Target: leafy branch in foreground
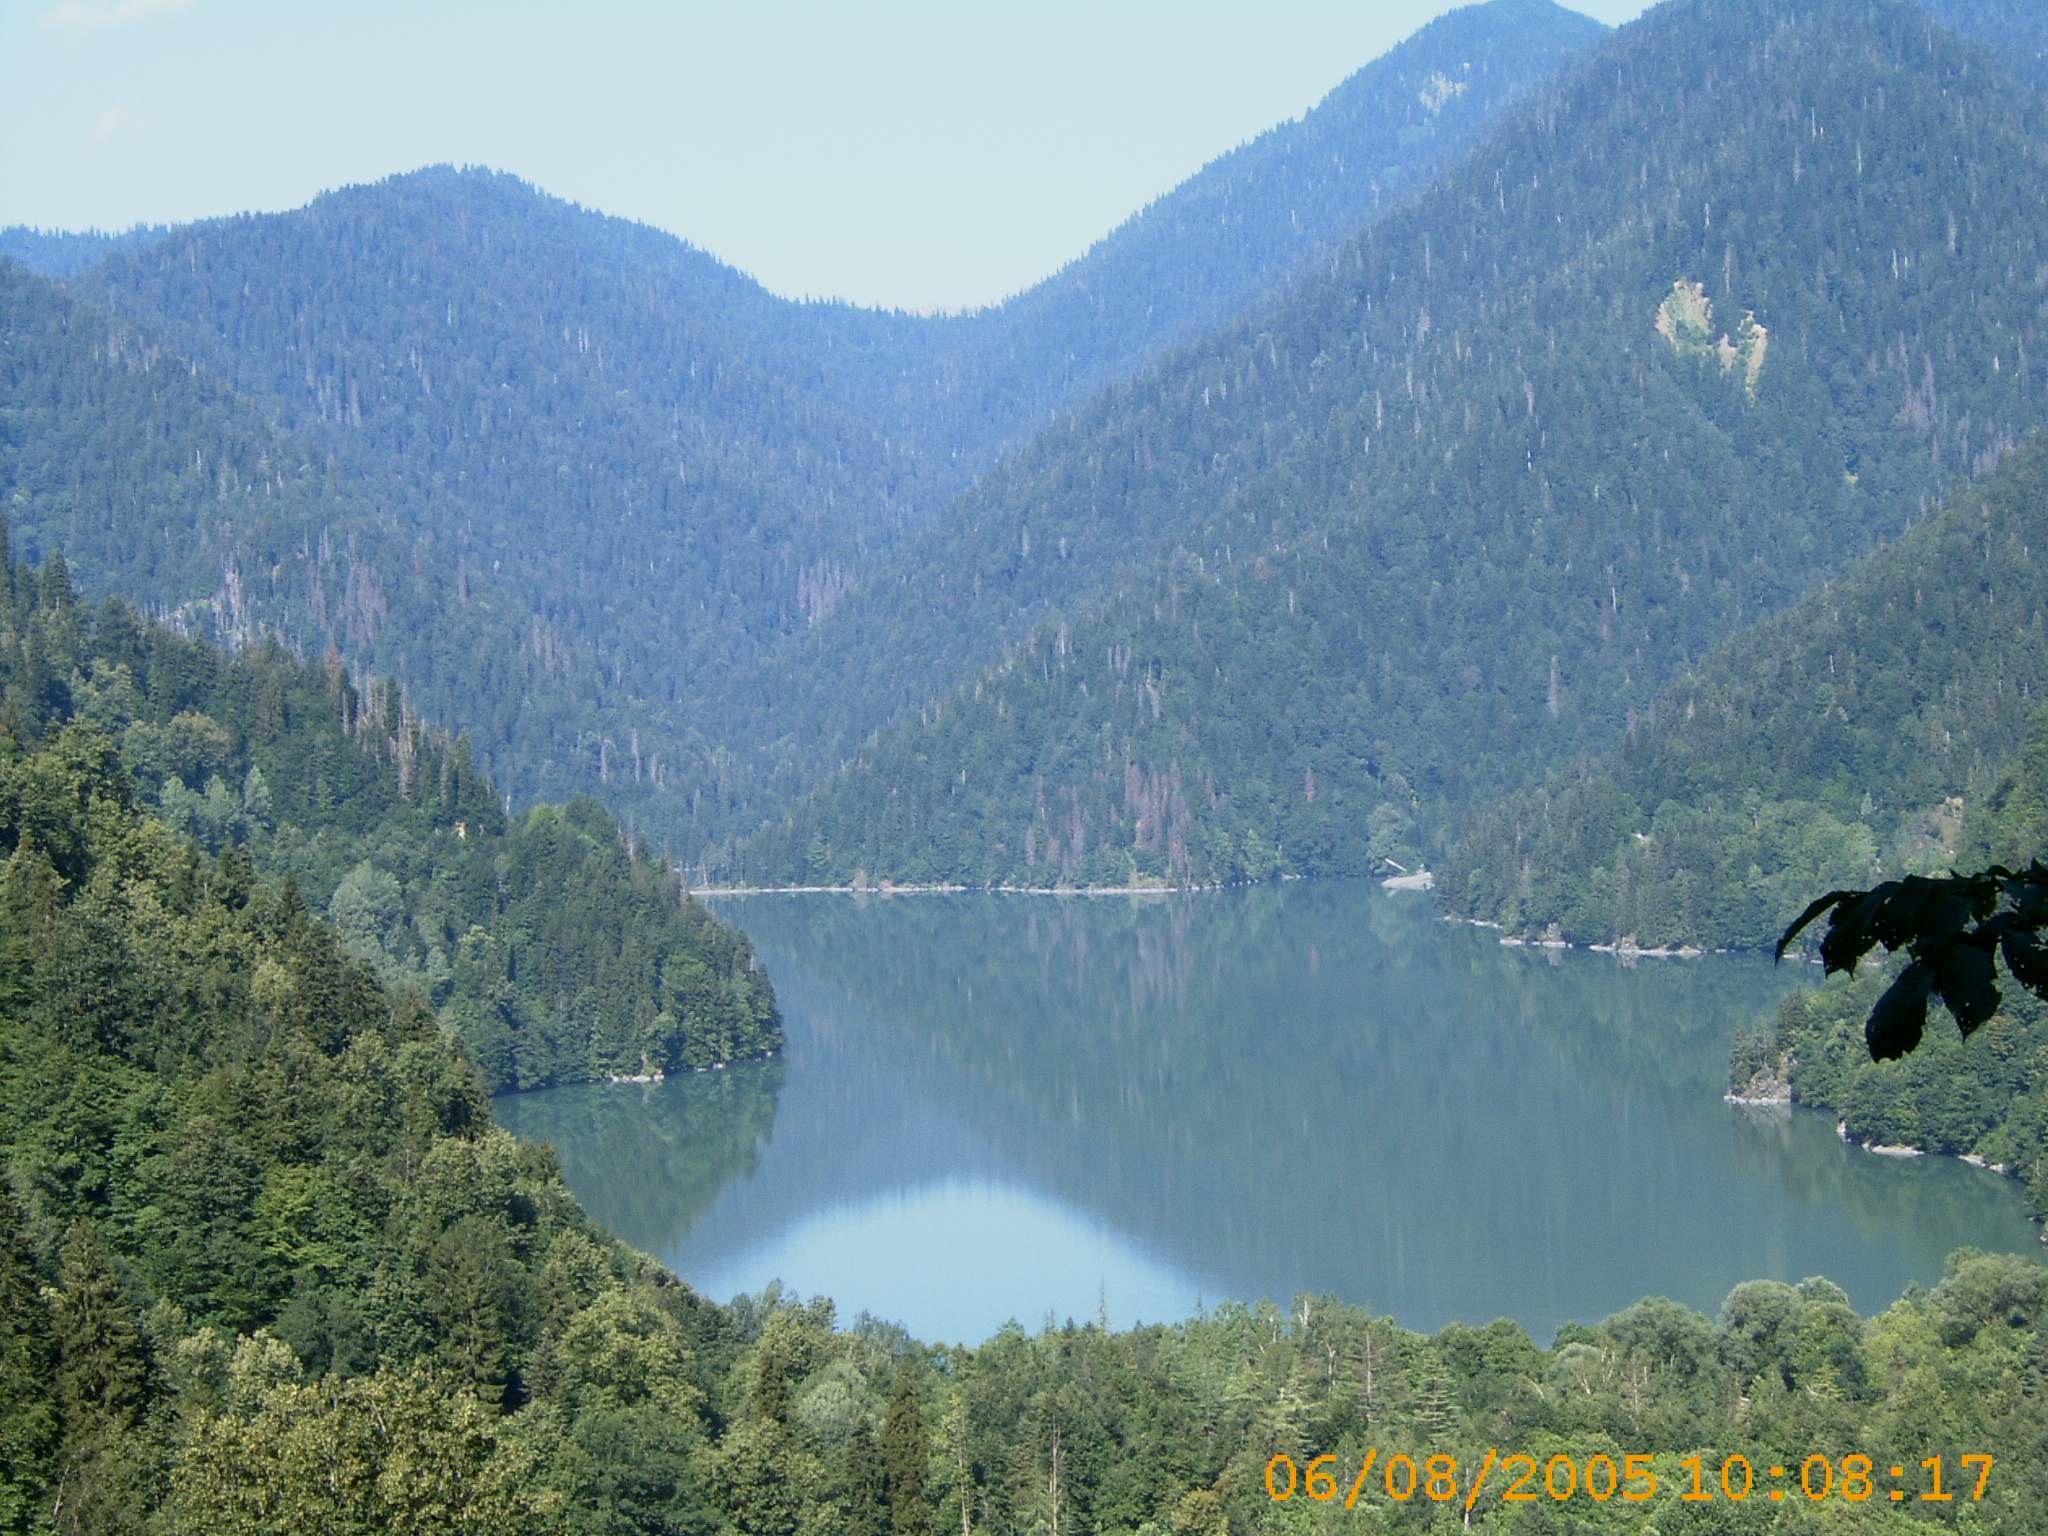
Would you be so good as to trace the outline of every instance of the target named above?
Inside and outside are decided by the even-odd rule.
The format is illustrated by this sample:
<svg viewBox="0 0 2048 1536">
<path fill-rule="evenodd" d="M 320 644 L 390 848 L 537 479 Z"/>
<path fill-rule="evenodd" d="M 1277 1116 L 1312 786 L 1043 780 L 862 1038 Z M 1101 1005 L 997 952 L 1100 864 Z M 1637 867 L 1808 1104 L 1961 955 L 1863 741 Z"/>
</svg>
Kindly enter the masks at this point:
<svg viewBox="0 0 2048 1536">
<path fill-rule="evenodd" d="M 2048 952 L 2040 933 L 2048 924 L 2048 866 L 2037 859 L 2019 873 L 1998 864 L 1974 875 L 1910 876 L 1865 890 L 1835 890 L 1813 901 L 1779 938 L 1774 955 L 1781 960 L 1793 938 L 1824 914 L 1832 914 L 1818 949 L 1827 974 L 1851 973 L 1874 947 L 1907 952 L 1912 958 L 1875 1004 L 1864 1030 L 1874 1060 L 1897 1059 L 1921 1043 L 1930 996 L 1946 1005 L 1965 1039 L 1993 1016 L 2001 1000 L 1994 957 L 2001 954 L 2012 977 L 2033 993 L 2048 998 Z"/>
</svg>

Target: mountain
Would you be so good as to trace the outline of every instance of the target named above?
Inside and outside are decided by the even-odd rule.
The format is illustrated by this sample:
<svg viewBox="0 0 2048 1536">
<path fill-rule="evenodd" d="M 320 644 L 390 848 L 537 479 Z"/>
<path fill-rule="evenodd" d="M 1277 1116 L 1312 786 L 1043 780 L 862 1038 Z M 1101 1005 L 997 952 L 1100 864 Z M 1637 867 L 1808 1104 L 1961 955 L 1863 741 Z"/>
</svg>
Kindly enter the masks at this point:
<svg viewBox="0 0 2048 1536">
<path fill-rule="evenodd" d="M 66 548 L 85 583 L 170 609 L 214 594 L 234 569 L 248 620 L 317 651 L 327 640 L 401 678 L 424 711 L 465 723 L 497 782 L 522 802 L 595 788 L 659 840 L 692 854 L 837 760 L 775 715 L 755 658 L 801 638 L 881 572 L 909 532 L 940 520 L 974 475 L 1062 408 L 1254 299 L 1460 151 L 1495 115 L 1600 29 L 1542 0 L 1498 0 L 1448 16 L 1346 82 L 1317 110 L 1226 156 L 1036 290 L 975 316 L 921 317 L 784 301 L 675 238 L 550 199 L 509 177 L 441 168 L 328 195 L 293 213 L 207 221 L 113 249 L 38 307 L 79 317 L 29 327 L 62 345 L 17 348 L 17 389 L 60 394 L 29 376 L 62 366 L 82 378 L 94 361 L 66 327 L 105 327 L 145 353 L 190 361 L 242 434 L 268 433 L 268 460 L 315 468 L 339 510 L 310 524 L 300 510 L 217 520 L 180 501 L 92 489 L 120 458 L 70 458 L 62 471 L 74 500 L 120 501 L 127 524 L 77 524 L 4 464 L 25 549 Z M 32 263 L 71 270 L 47 242 L 15 236 Z M 359 592 L 373 623 L 339 621 L 341 592 Z M 158 552 L 170 528 L 198 533 L 175 556 Z M 195 462 L 213 452 L 204 434 L 185 446 Z"/>
<path fill-rule="evenodd" d="M 2029 0 L 1922 0 L 1931 15 L 1958 34 L 1985 44 L 1995 56 L 1998 66 L 2032 83 L 2038 89 L 2048 89 L 2048 16 Z"/>
<path fill-rule="evenodd" d="M 945 438 L 971 465 L 984 465 L 992 448 L 1014 442 L 1066 406 L 1132 374 L 1172 346 L 1216 328 L 1415 189 L 1466 150 L 1511 102 L 1541 84 L 1605 33 L 1602 24 L 1545 0 L 1492 0 L 1448 12 L 1351 76 L 1299 120 L 1284 122 L 1217 159 L 1133 217 L 1057 274 L 1001 304 L 947 327 L 943 339 L 965 399 Z"/>
<path fill-rule="evenodd" d="M 1032 884 L 1357 871 L 1373 856 L 1439 841 L 1445 817 L 1619 739 L 1685 665 L 1867 552 L 2043 422 L 2034 246 L 2047 123 L 2039 96 L 1906 3 L 1688 0 L 1651 11 L 1508 117 L 1469 158 L 1269 305 L 1091 405 L 983 479 L 960 512 L 904 553 L 892 602 L 834 618 L 774 660 L 773 684 L 791 713 L 854 735 L 884 689 L 907 695 L 914 718 L 866 743 L 843 774 L 741 853 L 743 878 L 939 878 Z M 981 658 L 987 671 L 949 692 L 939 658 Z"/>
<path fill-rule="evenodd" d="M 1965 845 L 1981 841 L 1978 814 L 2026 740 L 2029 719 L 2048 696 L 2048 570 L 2031 555 L 2035 543 L 2048 550 L 2048 438 L 2036 437 L 1988 478 L 1779 617 L 1744 632 L 1674 680 L 1610 757 L 1479 815 L 1439 868 L 1439 889 L 1455 912 L 1579 941 L 1764 947 L 1812 897 L 1829 888 L 1947 867 Z M 1999 857 L 2024 857 L 2036 850 L 1999 846 Z"/>
<path fill-rule="evenodd" d="M 326 913 L 349 954 L 395 995 L 407 994 L 468 1046 L 491 1090 L 715 1065 L 780 1046 L 774 999 L 744 937 L 680 895 L 673 869 L 646 856 L 593 798 L 508 818 L 491 783 L 474 768 L 468 744 L 421 721 L 393 682 L 346 670 L 335 652 L 319 663 L 298 660 L 271 641 L 232 655 L 145 621 L 114 598 L 88 610 L 78 599 L 61 554 L 38 569 L 11 563 L 5 518 L 0 518 L 0 804 L 8 821 L 0 837 L 18 878 L 77 894 L 91 876 L 86 834 L 62 825 L 64 805 L 104 799 L 112 812 L 151 819 L 182 862 L 182 882 L 211 878 L 219 892 L 277 875 L 291 913 Z M 94 964 L 118 970 L 141 961 L 110 937 Z M 102 890 L 90 902 L 121 904 Z"/>
<path fill-rule="evenodd" d="M 1329 1297 L 1220 1303 L 1177 1325 L 1007 1327 L 981 1346 L 927 1345 L 865 1315 L 842 1327 L 829 1299 L 800 1303 L 776 1289 L 718 1307 L 589 1221 L 549 1151 L 502 1130 L 464 1045 L 410 994 L 393 995 L 295 889 L 231 857 L 208 860 L 135 797 L 103 733 L 72 718 L 34 741 L 0 734 L 0 1530 L 118 1536 L 268 1536 L 279 1531 L 447 1532 L 473 1536 L 667 1536 L 690 1531 L 1261 1530 L 1320 1463 L 1272 1446 L 1525 1444 L 1592 1470 L 1634 1442 L 1625 1480 L 1644 1498 L 1686 1486 L 1678 1447 L 1737 1443 L 1788 1467 L 1818 1444 L 1867 1447 L 1840 1463 L 1848 1487 L 1862 1456 L 1903 1465 L 1928 1446 L 1996 1446 L 1951 1469 L 1986 1533 L 2032 1532 L 2047 1491 L 2040 1414 L 2048 1276 L 2022 1256 L 1958 1253 L 1940 1282 L 1865 1320 L 1827 1280 L 1739 1284 L 1714 1319 L 1653 1299 L 1596 1324 L 1568 1323 L 1546 1350 L 1507 1320 L 1421 1335 Z M 36 574 L 5 566 L 9 714 L 28 719 L 17 657 L 82 622 L 56 561 Z"/>
<path fill-rule="evenodd" d="M 116 251 L 144 243 L 167 232 L 167 226 L 139 226 L 117 234 L 101 231 L 71 232 L 37 229 L 24 226 L 0 227 L 0 259 L 10 260 L 43 276 L 66 278 L 78 274 Z"/>
</svg>

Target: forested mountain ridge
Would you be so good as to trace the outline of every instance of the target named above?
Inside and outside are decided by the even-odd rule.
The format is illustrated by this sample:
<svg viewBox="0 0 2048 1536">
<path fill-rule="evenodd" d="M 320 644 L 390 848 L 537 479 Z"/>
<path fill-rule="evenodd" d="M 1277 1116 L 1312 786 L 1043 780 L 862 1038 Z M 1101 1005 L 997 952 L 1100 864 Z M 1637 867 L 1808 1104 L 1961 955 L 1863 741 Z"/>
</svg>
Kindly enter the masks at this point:
<svg viewBox="0 0 2048 1536">
<path fill-rule="evenodd" d="M 773 996 L 744 936 L 679 896 L 673 870 L 644 856 L 591 798 L 509 819 L 461 740 L 420 720 L 394 682 L 348 673 L 333 651 L 322 664 L 301 662 L 270 641 L 232 656 L 143 621 L 116 599 L 89 610 L 79 602 L 60 554 L 38 571 L 9 559 L 5 518 L 0 516 L 0 801 L 15 820 L 0 831 L 0 848 L 29 862 L 38 879 L 75 884 L 84 874 L 76 831 L 58 827 L 64 798 L 47 772 L 15 761 L 24 749 L 47 748 L 51 763 L 87 766 L 120 802 L 191 842 L 187 860 L 218 859 L 223 880 L 250 881 L 258 871 L 290 877 L 289 900 L 329 916 L 345 948 L 395 991 L 410 991 L 467 1044 L 492 1089 L 710 1066 L 781 1044 Z"/>
<path fill-rule="evenodd" d="M 1931 15 L 1958 34 L 1985 44 L 1995 55 L 2000 67 L 2032 82 L 2037 88 L 2048 89 L 2048 16 L 2028 0 L 1922 0 Z"/>
<path fill-rule="evenodd" d="M 305 649 L 308 634 L 330 634 L 367 664 L 389 659 L 377 649 L 390 607 L 407 608 L 448 575 L 433 548 L 411 540 L 349 489 L 314 452 L 274 428 L 147 330 L 112 317 L 12 263 L 0 262 L 0 459 L 14 537 L 31 560 L 67 550 L 74 581 L 102 593 L 166 593 L 155 605 L 231 646 L 249 643 L 271 628 Z M 308 626 L 285 631 L 278 620 L 291 597 L 307 607 Z M 420 590 L 397 590 L 409 578 Z"/>
<path fill-rule="evenodd" d="M 170 501 L 143 501 L 125 512 L 199 531 L 184 571 L 153 568 L 93 527 L 49 535 L 47 508 L 14 504 L 25 548 L 66 547 L 84 580 L 165 607 L 210 594 L 232 561 L 254 618 L 317 651 L 326 640 L 403 678 L 426 710 L 466 724 L 498 782 L 522 802 L 593 788 L 679 852 L 694 853 L 836 761 L 884 712 L 835 748 L 765 708 L 757 652 L 800 639 L 873 577 L 889 547 L 1058 408 L 1139 367 L 1163 346 L 1239 309 L 1463 148 L 1501 109 L 1600 29 L 1544 0 L 1498 0 L 1449 15 L 1351 78 L 1320 109 L 1224 157 L 1041 286 L 977 315 L 922 317 L 785 301 L 675 238 L 549 199 L 509 177 L 441 168 L 331 194 L 294 213 L 217 220 L 111 243 L 91 270 L 76 271 L 88 237 L 64 247 L 17 230 L 11 247 L 26 260 L 71 274 L 69 304 L 112 307 L 147 344 L 191 360 L 281 441 L 272 458 L 321 467 L 334 492 L 363 511 L 345 541 L 297 526 L 274 538 L 259 507 L 229 527 Z M 373 637 L 336 623 L 341 588 L 383 617 Z"/>
<path fill-rule="evenodd" d="M 1762 947 L 1820 890 L 1972 863 L 1966 848 L 1984 843 L 1983 802 L 2016 761 L 2032 714 L 2048 699 L 2048 575 L 2031 549 L 2048 545 L 2048 437 L 2036 436 L 2002 467 L 1891 545 L 1859 562 L 1788 612 L 1741 634 L 1673 683 L 1608 759 L 1481 814 L 1438 867 L 1438 889 L 1455 912 L 1578 941 Z M 2045 845 L 2019 848 L 2003 838 L 1995 856 L 2023 861 Z"/>
<path fill-rule="evenodd" d="M 1882 1464 L 1991 1446 L 1998 1462 L 1971 1521 L 1997 1536 L 2033 1531 L 2044 1499 L 2047 1278 L 2023 1258 L 1960 1253 L 1940 1283 L 1864 1320 L 1826 1280 L 1738 1285 L 1715 1320 L 1654 1298 L 1539 1347 L 1509 1321 L 1422 1335 L 1328 1297 L 1221 1306 L 1176 1326 L 1006 1328 L 977 1349 L 922 1345 L 868 1318 L 842 1330 L 828 1301 L 799 1306 L 774 1294 L 715 1307 L 590 1224 L 549 1154 L 502 1131 L 461 1044 L 409 996 L 393 997 L 289 885 L 254 877 L 232 857 L 208 861 L 136 802 L 116 758 L 75 722 L 6 756 L 0 823 L 12 836 L 0 892 L 0 1532 L 273 1536 L 292 1531 L 660 1536 L 699 1531 L 880 1533 L 1195 1532 L 1274 1529 L 1262 1471 L 1274 1454 L 1362 1461 L 1366 1444 L 1396 1444 L 1477 1464 L 1489 1444 L 1587 1458 L 1646 1454 L 1667 1500 L 1686 1484 L 1681 1456 L 1738 1445 L 1761 1465 L 1848 1445 Z M 1640 1509 L 1583 1503 L 1586 1530 L 1638 1530 Z"/>
<path fill-rule="evenodd" d="M 986 656 L 1011 636 L 1018 647 L 968 687 L 916 697 L 921 717 L 868 743 L 845 773 L 741 854 L 742 879 L 936 878 L 1034 884 L 1359 871 L 1372 853 L 1438 838 L 1443 816 L 1620 738 L 1678 669 L 1886 538 L 2041 422 L 2037 200 L 2048 138 L 2041 97 L 1907 3 L 1680 0 L 1622 30 L 1506 120 L 1454 172 L 1367 231 L 1279 301 L 1100 401 L 998 469 L 904 567 L 895 622 L 851 633 L 830 624 L 774 678 L 795 713 L 852 724 L 878 680 L 916 679 L 925 649 Z"/>
<path fill-rule="evenodd" d="M 939 339 L 971 389 L 959 422 L 946 433 L 971 464 L 988 463 L 988 448 L 1019 437 L 1018 423 L 1041 425 L 1058 409 L 1130 375 L 1168 348 L 1221 325 L 1463 153 L 1510 102 L 1546 81 L 1606 31 L 1600 23 L 1546 0 L 1491 0 L 1447 12 L 1347 79 L 1298 120 L 1284 122 L 1209 164 L 1124 223 L 1055 275 L 947 329 Z"/>
<path fill-rule="evenodd" d="M 141 226 L 121 232 L 46 230 L 17 225 L 0 228 L 0 258 L 12 260 L 43 276 L 63 278 L 77 274 L 124 246 L 143 242 L 167 232 L 167 226 Z"/>
<path fill-rule="evenodd" d="M 327 195 L 300 212 L 191 225 L 101 264 L 72 284 L 80 302 L 106 304 L 198 365 L 335 472 L 409 546 L 430 548 L 440 571 L 402 610 L 423 651 L 533 657 L 522 678 L 465 678 L 473 728 L 509 790 L 521 798 L 608 782 L 612 755 L 630 756 L 635 732 L 649 739 L 636 780 L 661 780 L 689 749 L 688 705 L 750 645 L 834 599 L 835 570 L 909 514 L 919 445 L 883 431 L 900 385 L 877 408 L 851 409 L 819 380 L 836 347 L 867 354 L 915 345 L 916 321 L 833 306 L 792 306 L 675 238 L 546 198 L 510 177 L 442 168 Z M 272 622 L 323 639 L 306 595 L 289 592 Z M 392 663 L 437 711 L 447 702 L 410 655 Z M 136 594 L 167 602 L 189 594 L 144 589 Z M 886 386 L 896 364 L 876 363 L 875 381 Z"/>
</svg>

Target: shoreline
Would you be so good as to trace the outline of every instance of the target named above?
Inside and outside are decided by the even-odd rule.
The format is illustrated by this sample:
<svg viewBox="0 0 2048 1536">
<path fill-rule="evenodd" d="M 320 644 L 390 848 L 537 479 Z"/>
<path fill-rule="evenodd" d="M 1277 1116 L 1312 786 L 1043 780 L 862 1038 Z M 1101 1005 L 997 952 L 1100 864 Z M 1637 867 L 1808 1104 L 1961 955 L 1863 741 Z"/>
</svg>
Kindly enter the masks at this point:
<svg viewBox="0 0 2048 1536">
<path fill-rule="evenodd" d="M 658 1069 L 643 1073 L 605 1073 L 557 1081 L 531 1087 L 506 1087 L 492 1091 L 488 1096 L 493 1099 L 550 1091 L 556 1089 L 594 1084 L 617 1085 L 628 1084 L 648 1086 L 695 1074 L 726 1070 L 733 1067 L 773 1059 L 780 1053 L 781 1046 L 724 1061 L 715 1062 L 702 1067 L 684 1068 L 672 1073 L 666 1073 Z"/>
<path fill-rule="evenodd" d="M 987 893 L 1061 897 L 1166 896 L 1209 892 L 1272 883 L 1267 881 L 1224 881 L 1202 883 L 1101 886 L 981 885 L 952 882 L 852 885 L 731 885 L 683 886 L 684 897 L 719 899 L 774 895 L 827 895 L 861 897 L 883 897 Z M 1640 958 L 1692 960 L 1709 956 L 1765 953 L 1765 948 L 1722 947 L 1706 948 L 1689 943 L 1644 948 L 1630 943 L 1593 943 L 1504 932 L 1502 923 L 1443 911 L 1441 921 L 1498 932 L 1503 947 L 1559 951 L 1578 950 L 1609 955 L 1629 963 Z M 1434 873 L 1423 870 L 1396 876 L 1344 876 L 1308 877 L 1286 873 L 1276 878 L 1282 882 L 1312 878 L 1365 879 L 1389 892 L 1434 891 Z M 1790 961 L 1821 965 L 1819 956 L 1795 950 L 1782 957 Z"/>
<path fill-rule="evenodd" d="M 1689 960 L 1711 956 L 1768 954 L 1769 946 L 1727 946 L 1704 948 L 1690 943 L 1644 948 L 1625 943 L 1586 943 L 1559 938 L 1539 938 L 1505 932 L 1502 923 L 1493 920 L 1469 918 L 1447 910 L 1441 915 L 1444 922 L 1494 931 L 1503 935 L 1498 942 L 1505 947 L 1534 948 L 1550 950 L 1576 950 L 1609 955 L 1627 961 L 1642 958 Z M 1798 963 L 1821 964 L 1820 956 L 1797 950 L 1788 950 L 1783 960 Z"/>
<path fill-rule="evenodd" d="M 1879 1156 L 1898 1158 L 1945 1157 L 2009 1178 L 2018 1177 L 2007 1164 L 1992 1163 L 1975 1152 L 1947 1153 L 1903 1143 L 1876 1143 L 1860 1140 L 1849 1133 L 1845 1119 L 1838 1118 L 1836 1129 L 1838 1137 L 1846 1144 Z"/>
<path fill-rule="evenodd" d="M 1872 1143 L 1852 1136 L 1848 1131 L 1846 1121 L 1838 1116 L 1835 1129 L 1838 1137 L 1844 1145 L 1876 1156 L 1895 1159 L 1914 1159 L 1926 1157 L 1944 1157 L 2010 1180 L 2019 1180 L 2019 1174 L 2007 1164 L 1991 1162 L 1975 1152 L 1947 1153 L 1903 1143 Z M 1807 1105 L 1795 1102 L 1788 1087 L 1782 1096 L 1747 1096 L 1731 1092 L 1722 1095 L 1723 1101 L 1733 1107 L 1748 1109 L 1781 1109 L 1789 1112 L 1801 1109 L 1824 1112 L 1827 1106 Z M 2048 1228 L 2044 1228 L 2040 1241 L 2048 1246 Z M 2042 1224 L 2042 1217 L 2033 1216 L 2036 1225 Z"/>
<path fill-rule="evenodd" d="M 1748 1082 L 1721 1095 L 1725 1103 L 1740 1108 L 1827 1111 L 1833 1106 L 1796 1102 L 1789 1080 L 1789 1067 L 1782 1055 L 1775 1070 L 1761 1070 Z M 1868 1141 L 1850 1134 L 1846 1119 L 1836 1110 L 1835 1134 L 1842 1143 L 1877 1156 L 1898 1159 L 1944 1156 L 2009 1179 L 2019 1179 L 2019 1174 L 2005 1163 L 1994 1163 L 1974 1152 L 1944 1152 L 1907 1143 L 1885 1143 Z M 2042 1241 L 2048 1244 L 2048 1232 L 2044 1232 Z"/>
<path fill-rule="evenodd" d="M 1367 880 L 1390 892 L 1434 890 L 1434 875 L 1428 870 L 1394 876 L 1355 875 L 1310 877 L 1287 873 L 1268 881 L 1233 881 L 1123 885 L 981 885 L 951 882 L 853 885 L 731 885 L 683 886 L 686 897 L 713 898 L 793 894 L 876 896 L 989 893 L 1061 896 L 1153 896 L 1207 892 L 1308 879 Z"/>
<path fill-rule="evenodd" d="M 793 894 L 819 894 L 857 897 L 989 893 L 1071 896 L 1159 896 L 1212 891 L 1226 888 L 1221 884 L 1110 886 L 992 886 L 941 883 L 908 885 L 758 886 L 727 886 L 685 887 L 685 896 L 713 898 Z"/>
</svg>

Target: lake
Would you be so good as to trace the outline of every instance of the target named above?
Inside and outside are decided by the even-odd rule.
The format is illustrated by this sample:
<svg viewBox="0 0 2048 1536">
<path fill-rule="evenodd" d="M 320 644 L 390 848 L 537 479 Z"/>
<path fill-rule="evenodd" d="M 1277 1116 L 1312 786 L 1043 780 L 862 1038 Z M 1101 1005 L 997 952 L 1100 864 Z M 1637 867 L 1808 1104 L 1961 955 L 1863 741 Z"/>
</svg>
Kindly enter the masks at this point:
<svg viewBox="0 0 2048 1536">
<path fill-rule="evenodd" d="M 1360 883 L 1295 883 L 1167 897 L 758 896 L 716 904 L 751 934 L 776 986 L 789 1038 L 781 1057 L 651 1085 L 591 1084 L 499 1099 L 503 1124 L 557 1146 L 568 1183 L 595 1217 L 718 1300 L 768 1285 L 835 1298 L 844 1319 L 867 1310 L 929 1340 L 978 1342 L 1005 1322 L 1107 1316 L 1113 1325 L 1177 1319 L 1219 1300 L 1330 1292 L 1421 1330 L 1510 1316 L 1544 1344 L 1564 1320 L 1595 1320 L 1654 1293 L 1712 1312 L 1740 1280 L 1828 1275 L 1866 1312 L 1936 1278 L 1958 1245 L 2039 1252 L 2013 1183 L 1946 1158 L 1886 1158 L 1844 1145 L 1824 1114 L 1722 1102 L 1731 1037 L 1818 970 L 1751 957 L 1639 960 L 1502 946 L 1491 933 L 1439 920 L 1428 897 Z"/>
</svg>

